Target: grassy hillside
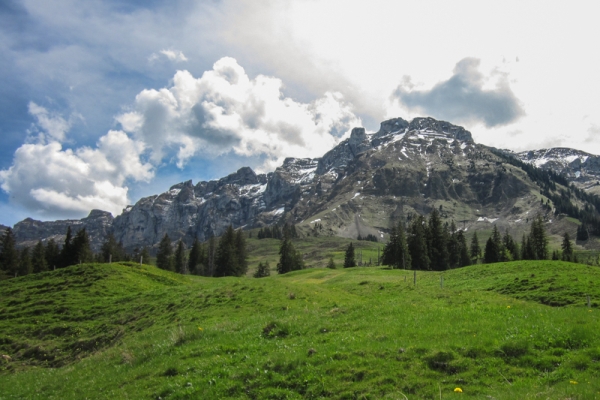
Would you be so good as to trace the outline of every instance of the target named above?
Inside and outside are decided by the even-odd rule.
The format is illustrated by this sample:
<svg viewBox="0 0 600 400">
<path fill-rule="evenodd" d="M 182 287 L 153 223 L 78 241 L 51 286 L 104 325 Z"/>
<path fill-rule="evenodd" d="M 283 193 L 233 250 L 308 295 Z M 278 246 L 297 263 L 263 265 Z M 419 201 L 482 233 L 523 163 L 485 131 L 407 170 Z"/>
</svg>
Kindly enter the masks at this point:
<svg viewBox="0 0 600 400">
<path fill-rule="evenodd" d="M 10 362 L 0 359 L 0 399 L 34 398 L 49 399 L 110 398 L 172 399 L 206 398 L 292 399 L 296 398 L 381 399 L 517 398 L 584 399 L 600 398 L 600 328 L 598 307 L 600 268 L 550 261 L 481 265 L 445 272 L 441 288 L 441 273 L 418 272 L 415 286 L 413 272 L 381 268 L 311 269 L 260 279 L 246 277 L 214 279 L 175 275 L 152 267 L 133 264 L 91 264 L 0 282 L 0 352 L 13 358 Z M 587 308 L 587 295 L 591 296 L 591 307 Z"/>
</svg>

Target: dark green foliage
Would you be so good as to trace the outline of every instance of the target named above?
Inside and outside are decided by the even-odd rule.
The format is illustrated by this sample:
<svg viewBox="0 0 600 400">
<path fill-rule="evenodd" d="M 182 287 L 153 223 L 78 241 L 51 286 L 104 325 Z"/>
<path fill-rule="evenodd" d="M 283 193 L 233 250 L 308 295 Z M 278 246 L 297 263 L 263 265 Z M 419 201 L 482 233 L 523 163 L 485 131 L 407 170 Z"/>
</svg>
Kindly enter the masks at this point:
<svg viewBox="0 0 600 400">
<path fill-rule="evenodd" d="M 19 276 L 23 276 L 31 274 L 33 271 L 30 254 L 30 252 L 29 248 L 24 248 L 21 252 L 20 256 L 19 265 L 19 269 L 18 274 Z"/>
<path fill-rule="evenodd" d="M 114 262 L 121 261 L 127 261 L 128 259 L 127 255 L 121 243 L 117 242 L 113 234 L 109 233 L 106 239 L 101 248 L 99 256 L 100 256 L 100 262 L 108 263 L 110 261 Z"/>
<path fill-rule="evenodd" d="M 561 246 L 562 250 L 562 260 L 565 261 L 573 262 L 574 260 L 574 254 L 572 245 L 569 234 L 565 232 L 563 237 L 563 241 Z"/>
<path fill-rule="evenodd" d="M 441 271 L 448 269 L 447 233 L 442 224 L 439 212 L 434 208 L 429 217 L 427 235 L 427 242 L 431 269 Z"/>
<path fill-rule="evenodd" d="M 330 257 L 328 262 L 327 267 L 329 269 L 336 269 L 336 266 L 334 262 L 333 257 Z"/>
<path fill-rule="evenodd" d="M 265 263 L 260 262 L 256 271 L 252 277 L 259 278 L 270 276 L 270 266 L 267 260 Z"/>
<path fill-rule="evenodd" d="M 205 276 L 214 276 L 216 267 L 215 268 L 216 250 L 216 240 L 214 236 L 211 236 L 208 242 L 206 258 L 206 265 Z"/>
<path fill-rule="evenodd" d="M 344 264 L 344 268 L 347 268 L 356 267 L 355 254 L 354 248 L 352 243 L 350 243 L 347 248 L 345 252 Z"/>
<path fill-rule="evenodd" d="M 231 225 L 230 225 L 219 241 L 218 247 L 216 251 L 215 270 L 214 276 L 218 277 L 229 276 L 243 276 L 247 271 L 247 257 L 245 245 L 245 239 L 242 230 L 235 231 Z"/>
<path fill-rule="evenodd" d="M 58 259 L 58 263 L 57 268 L 63 268 L 68 266 L 77 264 L 77 256 L 73 247 L 73 240 L 71 226 L 68 226 L 65 239 Z"/>
<path fill-rule="evenodd" d="M 520 259 L 521 253 L 518 244 L 514 240 L 507 230 L 506 230 L 504 235 L 502 239 L 503 254 L 502 255 L 502 261 L 515 261 Z"/>
<path fill-rule="evenodd" d="M 148 264 L 150 261 L 150 256 L 148 250 L 146 246 L 144 246 L 140 249 L 135 247 L 132 257 L 132 261 L 137 263 L 140 262 Z"/>
<path fill-rule="evenodd" d="M 531 225 L 531 231 L 529 237 L 532 253 L 533 251 L 533 259 L 538 260 L 543 260 L 548 258 L 548 241 L 547 236 L 545 231 L 544 222 L 542 216 L 538 215 L 533 221 Z"/>
<path fill-rule="evenodd" d="M 283 274 L 291 271 L 303 269 L 304 265 L 303 258 L 300 252 L 296 251 L 290 238 L 286 234 L 281 242 L 279 251 L 280 259 L 277 265 L 277 270 L 279 274 Z"/>
<path fill-rule="evenodd" d="M 583 223 L 577 228 L 577 232 L 576 239 L 578 241 L 585 241 L 589 239 L 589 234 L 587 226 L 585 223 Z"/>
<path fill-rule="evenodd" d="M 418 270 L 430 270 L 430 260 L 428 254 L 428 246 L 426 237 L 425 220 L 423 216 L 419 215 L 411 221 L 409 236 L 408 241 L 409 252 L 411 256 L 412 264 L 412 268 Z"/>
<path fill-rule="evenodd" d="M 469 251 L 471 260 L 476 264 L 481 257 L 481 250 L 476 232 L 475 231 L 472 237 L 470 246 Z"/>
<path fill-rule="evenodd" d="M 486 243 L 484 254 L 484 263 L 494 263 L 502 261 L 503 248 L 501 239 L 500 234 L 495 224 L 493 228 L 492 234 Z"/>
<path fill-rule="evenodd" d="M 181 274 L 185 274 L 189 273 L 186 262 L 185 257 L 185 247 L 181 238 L 178 242 L 176 250 L 174 256 L 174 265 L 175 271 Z"/>
<path fill-rule="evenodd" d="M 15 247 L 15 242 L 12 230 L 9 226 L 4 233 L 1 243 L 2 247 L 0 251 L 0 265 L 1 269 L 11 276 L 15 276 L 17 274 L 19 267 L 19 255 Z"/>
<path fill-rule="evenodd" d="M 389 241 L 384 248 L 383 252 L 382 263 L 396 269 L 410 269 L 412 265 L 411 257 L 406 239 L 406 237 L 402 223 L 400 223 L 396 226 L 392 227 Z"/>
<path fill-rule="evenodd" d="M 47 265 L 49 270 L 53 270 L 60 265 L 60 250 L 54 239 L 50 239 L 47 243 L 45 249 L 45 257 Z"/>
<path fill-rule="evenodd" d="M 372 234 L 369 234 L 365 236 L 361 236 L 360 233 L 357 238 L 357 240 L 361 241 L 365 241 L 378 242 L 378 240 L 376 236 Z"/>
<path fill-rule="evenodd" d="M 200 275 L 205 275 L 207 271 L 204 271 L 206 264 L 206 257 L 204 247 L 200 245 L 199 241 L 195 238 L 190 251 L 188 261 L 188 269 L 191 274 Z"/>
<path fill-rule="evenodd" d="M 76 263 L 85 263 L 92 262 L 94 258 L 93 254 L 90 247 L 90 241 L 85 228 L 78 231 L 73 240 L 71 249 L 72 255 L 76 261 Z"/>
<path fill-rule="evenodd" d="M 33 273 L 37 273 L 45 271 L 49 268 L 48 267 L 45 256 L 45 249 L 43 244 L 40 239 L 33 249 L 32 254 L 31 261 L 32 265 Z"/>
<path fill-rule="evenodd" d="M 170 271 L 174 271 L 173 253 L 171 241 L 168 235 L 166 233 L 160 241 L 156 259 L 156 266 L 161 269 Z"/>
<path fill-rule="evenodd" d="M 456 234 L 456 239 L 458 243 L 459 250 L 458 265 L 460 267 L 471 265 L 471 260 L 467 246 L 463 230 L 459 230 Z"/>
<path fill-rule="evenodd" d="M 453 220 L 450 225 L 446 225 L 447 229 L 447 242 L 448 260 L 448 264 L 449 268 L 457 268 L 459 265 L 460 253 L 461 249 L 458 241 L 457 230 L 456 226 Z"/>
</svg>

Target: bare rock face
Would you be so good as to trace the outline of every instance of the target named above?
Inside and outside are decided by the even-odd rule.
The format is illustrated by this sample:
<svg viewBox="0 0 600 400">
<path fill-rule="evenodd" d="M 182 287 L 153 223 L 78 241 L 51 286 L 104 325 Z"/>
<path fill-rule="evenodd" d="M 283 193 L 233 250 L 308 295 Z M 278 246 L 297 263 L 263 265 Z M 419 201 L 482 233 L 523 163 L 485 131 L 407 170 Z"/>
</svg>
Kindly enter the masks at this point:
<svg viewBox="0 0 600 400">
<path fill-rule="evenodd" d="M 58 245 L 63 243 L 69 225 L 74 236 L 80 230 L 85 228 L 90 240 L 92 250 L 96 252 L 99 251 L 103 241 L 111 228 L 114 218 L 109 212 L 98 210 L 92 210 L 88 216 L 80 220 L 63 220 L 44 222 L 35 220 L 28 218 L 16 224 L 13 229 L 16 243 L 21 247 L 29 247 L 33 246 L 40 240 L 46 241 L 54 238 Z"/>
<path fill-rule="evenodd" d="M 517 235 L 527 229 L 528 218 L 540 211 L 539 187 L 529 179 L 524 171 L 507 162 L 490 148 L 474 143 L 470 132 L 461 127 L 430 118 L 416 118 L 409 122 L 400 117 L 382 122 L 378 133 L 368 133 L 362 128 L 353 129 L 350 136 L 320 158 L 312 159 L 287 158 L 273 173 L 257 174 L 247 166 L 219 180 L 194 183 L 190 181 L 178 183 L 164 193 L 143 198 L 113 219 L 110 214 L 95 210 L 82 220 L 43 222 L 27 219 L 14 226 L 15 235 L 20 245 L 34 245 L 37 240 L 53 238 L 61 242 L 69 224 L 75 232 L 83 227 L 87 229 L 96 252 L 109 230 L 129 251 L 142 246 L 155 247 L 166 233 L 174 241 L 181 239 L 189 246 L 195 237 L 202 241 L 222 234 L 228 226 L 246 229 L 292 221 L 309 234 L 334 235 L 350 237 L 372 234 L 381 239 L 388 230 L 391 218 L 405 220 L 415 213 L 428 214 L 434 207 L 441 210 L 445 221 L 454 221 L 465 229 L 490 231 L 492 223 Z M 575 181 L 600 176 L 600 158 L 569 149 L 520 154 L 521 159 L 566 173 Z"/>
</svg>

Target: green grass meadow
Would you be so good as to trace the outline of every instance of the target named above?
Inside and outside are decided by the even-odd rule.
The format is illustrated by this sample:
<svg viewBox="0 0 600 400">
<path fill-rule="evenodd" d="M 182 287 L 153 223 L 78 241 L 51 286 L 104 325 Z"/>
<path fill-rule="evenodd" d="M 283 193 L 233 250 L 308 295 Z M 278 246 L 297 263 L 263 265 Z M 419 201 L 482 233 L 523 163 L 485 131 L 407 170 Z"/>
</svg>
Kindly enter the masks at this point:
<svg viewBox="0 0 600 400">
<path fill-rule="evenodd" d="M 376 267 L 337 269 L 314 268 L 265 278 L 210 278 L 183 276 L 132 263 L 89 264 L 0 282 L 0 352 L 13 360 L 0 359 L 0 399 L 326 399 L 600 399 L 600 268 L 546 260 L 475 266 L 444 272 L 417 272 L 414 285 L 414 272 Z M 269 249 L 251 251 L 252 263 L 274 257 Z M 337 250 L 328 250 L 330 255 L 341 265 Z M 369 251 L 377 251 L 377 244 L 369 245 Z"/>
</svg>

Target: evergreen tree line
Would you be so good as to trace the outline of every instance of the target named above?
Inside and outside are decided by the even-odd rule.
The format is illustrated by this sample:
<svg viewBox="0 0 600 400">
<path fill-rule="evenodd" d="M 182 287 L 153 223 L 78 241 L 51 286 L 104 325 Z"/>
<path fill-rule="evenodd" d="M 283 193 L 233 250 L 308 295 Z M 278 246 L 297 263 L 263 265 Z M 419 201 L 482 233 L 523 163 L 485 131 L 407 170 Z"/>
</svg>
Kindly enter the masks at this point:
<svg viewBox="0 0 600 400">
<path fill-rule="evenodd" d="M 257 235 L 258 239 L 272 238 L 282 240 L 286 234 L 291 238 L 298 238 L 298 236 L 295 225 L 285 223 L 281 229 L 278 225 L 274 225 L 271 227 L 265 227 L 260 229 Z"/>
<path fill-rule="evenodd" d="M 369 234 L 365 236 L 361 236 L 360 233 L 357 238 L 357 240 L 362 241 L 360 240 L 365 241 L 378 242 L 378 240 L 376 236 L 372 234 Z"/>
<path fill-rule="evenodd" d="M 392 227 L 390 234 L 390 238 L 383 251 L 382 264 L 400 269 L 435 270 L 445 270 L 470 265 L 472 261 L 463 231 L 457 229 L 454 222 L 443 224 L 438 210 L 434 208 L 428 219 L 420 215 L 410 218 L 410 223 L 406 231 L 402 222 Z"/>
<path fill-rule="evenodd" d="M 585 231 L 577 235 L 577 240 L 587 240 L 590 233 L 600 237 L 600 196 L 578 188 L 573 184 L 569 184 L 568 179 L 564 175 L 558 174 L 550 170 L 543 170 L 532 165 L 498 151 L 492 150 L 493 153 L 508 163 L 522 169 L 527 173 L 528 177 L 538 184 L 541 188 L 540 193 L 548 198 L 553 203 L 555 210 L 555 215 L 564 214 L 580 220 L 584 225 Z M 573 197 L 585 203 L 584 207 L 582 210 L 572 202 Z M 559 183 L 567 188 L 558 190 L 555 183 Z"/>
<path fill-rule="evenodd" d="M 54 239 L 49 239 L 45 245 L 40 239 L 36 245 L 30 248 L 17 249 L 12 228 L 7 228 L 0 240 L 0 268 L 7 276 L 20 276 L 52 270 L 77 264 L 96 261 L 96 257 L 91 250 L 89 238 L 85 228 L 80 230 L 73 236 L 70 225 L 67 229 L 66 236 L 61 248 Z"/>
<path fill-rule="evenodd" d="M 230 225 L 218 241 L 213 236 L 203 245 L 195 238 L 187 257 L 185 245 L 182 240 L 178 241 L 174 248 L 172 241 L 166 233 L 159 244 L 156 260 L 157 267 L 166 270 L 183 274 L 192 274 L 212 277 L 235 276 L 245 275 L 248 269 L 246 242 L 244 234 L 241 229 L 236 230 Z"/>
</svg>

